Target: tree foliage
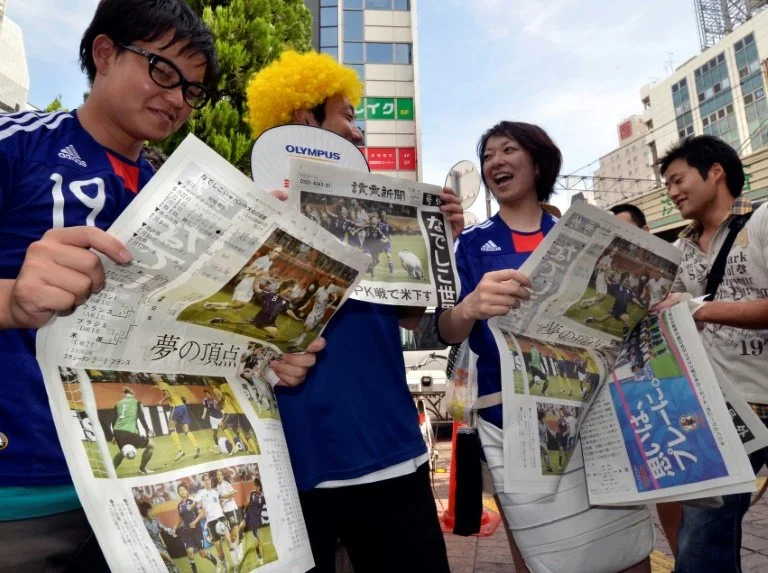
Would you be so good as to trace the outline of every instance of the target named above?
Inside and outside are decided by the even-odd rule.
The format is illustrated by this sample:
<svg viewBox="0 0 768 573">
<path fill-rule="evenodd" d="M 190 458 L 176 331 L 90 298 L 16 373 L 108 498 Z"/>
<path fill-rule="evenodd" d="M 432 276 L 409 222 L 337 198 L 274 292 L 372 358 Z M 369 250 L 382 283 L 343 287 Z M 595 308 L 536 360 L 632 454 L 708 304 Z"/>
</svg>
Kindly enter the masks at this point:
<svg viewBox="0 0 768 573">
<path fill-rule="evenodd" d="M 62 94 L 58 94 L 54 100 L 45 107 L 43 111 L 47 112 L 64 111 L 70 111 L 62 106 Z"/>
<path fill-rule="evenodd" d="M 186 0 L 200 14 L 213 32 L 222 73 L 212 101 L 204 109 L 195 112 L 184 128 L 160 145 L 163 150 L 169 155 L 189 132 L 193 133 L 230 162 L 246 173 L 250 173 L 248 153 L 252 143 L 250 129 L 244 119 L 246 111 L 245 88 L 251 75 L 275 59 L 286 49 L 305 51 L 311 48 L 311 15 L 302 0 Z"/>
</svg>

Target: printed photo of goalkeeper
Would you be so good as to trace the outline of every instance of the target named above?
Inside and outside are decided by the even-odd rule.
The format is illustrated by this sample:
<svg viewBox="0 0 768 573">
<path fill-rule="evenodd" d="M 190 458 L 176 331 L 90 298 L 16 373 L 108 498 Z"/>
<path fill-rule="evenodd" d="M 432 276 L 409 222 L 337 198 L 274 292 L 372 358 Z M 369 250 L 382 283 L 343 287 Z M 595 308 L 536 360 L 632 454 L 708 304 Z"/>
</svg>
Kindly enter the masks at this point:
<svg viewBox="0 0 768 573">
<path fill-rule="evenodd" d="M 430 283 L 427 247 L 422 236 L 415 207 L 363 199 L 350 198 L 311 192 L 301 192 L 300 199 L 302 213 L 322 226 L 342 242 L 360 249 L 366 254 L 369 265 L 364 278 L 372 281 L 391 282 Z"/>
<path fill-rule="evenodd" d="M 249 342 L 246 352 L 241 356 L 237 373 L 242 387 L 257 415 L 261 419 L 269 418 L 275 420 L 280 420 L 275 393 L 273 387 L 279 380 L 272 370 L 268 368 L 269 363 L 281 354 L 272 347 L 255 342 Z"/>
<path fill-rule="evenodd" d="M 578 420 L 582 409 L 578 407 L 545 402 L 538 402 L 537 407 L 538 428 L 541 462 L 541 475 L 560 475 L 564 473 L 577 441 Z"/>
<path fill-rule="evenodd" d="M 169 572 L 176 573 L 218 573 L 253 570 L 278 559 L 273 538 L 258 464 L 244 464 L 219 468 L 186 476 L 176 480 L 155 483 L 133 488 L 133 497 L 149 536 Z"/>
<path fill-rule="evenodd" d="M 96 370 L 85 370 L 91 382 L 98 409 L 98 418 L 107 441 L 112 463 L 119 478 L 171 471 L 209 461 L 236 456 L 261 453 L 257 437 L 240 404 L 224 378 L 192 375 Z"/>
<path fill-rule="evenodd" d="M 668 291 L 674 279 L 675 271 L 667 260 L 635 244 L 616 237 L 598 258 L 594 271 L 582 296 L 566 310 L 565 316 L 587 326 L 620 338 L 626 337 L 642 318 L 651 302 L 659 293 Z"/>
<path fill-rule="evenodd" d="M 338 308 L 346 291 L 357 276 L 357 270 L 326 255 L 280 229 L 275 229 L 264 244 L 260 247 L 247 263 L 222 289 L 205 300 L 190 305 L 180 313 L 177 320 L 232 332 L 270 343 L 284 352 L 302 352 L 320 333 Z"/>
<path fill-rule="evenodd" d="M 595 359 L 589 351 L 582 348 L 552 343 L 546 343 L 518 335 L 513 337 L 505 333 L 507 344 L 514 354 L 516 367 L 514 373 L 516 393 L 523 394 L 527 393 L 534 396 L 544 396 L 550 398 L 589 402 L 598 388 L 600 379 L 599 370 Z"/>
</svg>

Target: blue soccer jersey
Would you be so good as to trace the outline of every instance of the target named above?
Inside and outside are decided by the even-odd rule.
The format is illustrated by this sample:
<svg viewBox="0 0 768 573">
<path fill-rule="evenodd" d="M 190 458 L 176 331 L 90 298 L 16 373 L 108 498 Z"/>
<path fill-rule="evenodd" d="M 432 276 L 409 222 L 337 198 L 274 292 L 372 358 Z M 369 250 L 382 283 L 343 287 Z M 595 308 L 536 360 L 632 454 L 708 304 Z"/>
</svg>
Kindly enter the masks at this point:
<svg viewBox="0 0 768 573">
<path fill-rule="evenodd" d="M 132 162 L 101 146 L 83 129 L 74 112 L 41 113 L 23 112 L 12 114 L 0 114 L 0 279 L 16 279 L 28 246 L 51 228 L 88 225 L 106 229 L 122 212 L 152 175 L 152 169 L 146 161 Z M 0 454 L 0 487 L 67 484 L 71 481 L 53 423 L 41 374 L 35 359 L 35 330 L 0 330 L 0 363 L 9 366 L 0 372 L 0 385 L 3 389 L 3 398 L 0 402 L 0 431 L 8 437 L 8 446 Z"/>
<path fill-rule="evenodd" d="M 222 411 L 219 402 L 216 400 L 211 398 L 207 398 L 203 400 L 203 406 L 207 409 L 209 417 L 218 418 L 222 418 Z"/>
<path fill-rule="evenodd" d="M 508 269 L 518 269 L 526 260 L 556 223 L 556 219 L 547 212 L 543 212 L 540 229 L 534 232 L 520 232 L 510 229 L 498 214 L 479 224 L 468 228 L 461 235 L 456 244 L 455 260 L 461 284 L 460 302 L 475 289 L 486 272 Z M 500 358 L 496 344 L 486 321 L 476 321 L 469 337 L 469 345 L 473 352 L 478 355 L 477 367 L 478 377 L 478 392 L 480 396 L 497 392 L 501 390 Z M 481 417 L 502 428 L 502 406 L 498 405 L 480 411 Z"/>
<path fill-rule="evenodd" d="M 281 311 L 289 304 L 288 300 L 277 293 L 272 293 L 267 291 L 263 291 L 263 305 L 259 312 L 250 320 L 254 325 L 261 327 L 274 326 L 277 318 Z"/>
</svg>

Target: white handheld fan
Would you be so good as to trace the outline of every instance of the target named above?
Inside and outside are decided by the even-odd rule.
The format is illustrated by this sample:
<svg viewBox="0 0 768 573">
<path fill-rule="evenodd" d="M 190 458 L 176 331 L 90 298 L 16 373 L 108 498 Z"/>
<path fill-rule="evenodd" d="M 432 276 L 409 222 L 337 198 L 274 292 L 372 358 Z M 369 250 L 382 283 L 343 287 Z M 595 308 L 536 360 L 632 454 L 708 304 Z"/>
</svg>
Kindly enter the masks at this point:
<svg viewBox="0 0 768 573">
<path fill-rule="evenodd" d="M 290 193 L 290 162 L 291 158 L 316 161 L 358 171 L 369 172 L 370 170 L 362 151 L 353 144 L 335 133 L 315 127 L 299 125 L 289 125 L 272 128 L 266 131 L 254 142 L 251 155 L 251 167 L 253 180 L 263 191 L 282 190 Z"/>
</svg>

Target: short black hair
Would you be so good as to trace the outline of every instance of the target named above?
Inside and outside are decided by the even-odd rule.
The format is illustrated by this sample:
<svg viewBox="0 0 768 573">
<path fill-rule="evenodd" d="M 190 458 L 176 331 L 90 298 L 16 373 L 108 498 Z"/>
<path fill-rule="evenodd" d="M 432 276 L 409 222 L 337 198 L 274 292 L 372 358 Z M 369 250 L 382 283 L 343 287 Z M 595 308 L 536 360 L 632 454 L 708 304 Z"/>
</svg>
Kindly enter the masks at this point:
<svg viewBox="0 0 768 573">
<path fill-rule="evenodd" d="M 318 125 L 322 125 L 326 118 L 326 108 L 327 100 L 326 100 L 312 108 L 310 111 L 315 119 L 317 121 Z"/>
<path fill-rule="evenodd" d="M 726 185 L 732 197 L 738 197 L 742 192 L 745 180 L 743 165 L 735 149 L 718 137 L 707 135 L 701 135 L 684 139 L 671 147 L 658 163 L 660 167 L 661 174 L 664 175 L 672 162 L 678 159 L 684 160 L 691 166 L 697 169 L 703 179 L 707 180 L 709 169 L 716 163 L 721 165 L 726 175 Z"/>
<path fill-rule="evenodd" d="M 148 501 L 144 500 L 142 500 L 138 505 L 139 510 L 142 517 L 148 517 L 149 511 L 151 510 L 152 506 Z"/>
<path fill-rule="evenodd" d="M 117 44 L 130 44 L 136 41 L 152 42 L 172 31 L 173 37 L 164 49 L 180 42 L 186 43 L 181 53 L 188 54 L 200 53 L 205 56 L 207 63 L 204 83 L 210 87 L 214 86 L 218 78 L 219 70 L 213 37 L 209 28 L 184 0 L 101 0 L 90 24 L 83 35 L 79 49 L 81 69 L 86 73 L 91 85 L 96 77 L 96 68 L 92 53 L 93 43 L 97 36 L 104 34 L 110 38 Z"/>
<path fill-rule="evenodd" d="M 547 133 L 540 126 L 522 122 L 502 121 L 487 130 L 481 137 L 477 145 L 477 151 L 481 166 L 481 175 L 484 185 L 488 187 L 483 170 L 483 156 L 488 140 L 495 136 L 504 136 L 515 140 L 531 155 L 535 166 L 538 167 L 539 172 L 536 182 L 536 192 L 538 200 L 542 202 L 549 200 L 554 190 L 554 186 L 562 165 L 562 154 L 560 150 Z"/>
<path fill-rule="evenodd" d="M 629 213 L 632 220 L 637 227 L 642 228 L 646 227 L 647 223 L 646 218 L 642 210 L 638 207 L 632 204 L 626 203 L 615 205 L 609 209 L 614 215 L 618 215 L 621 213 Z"/>
</svg>

